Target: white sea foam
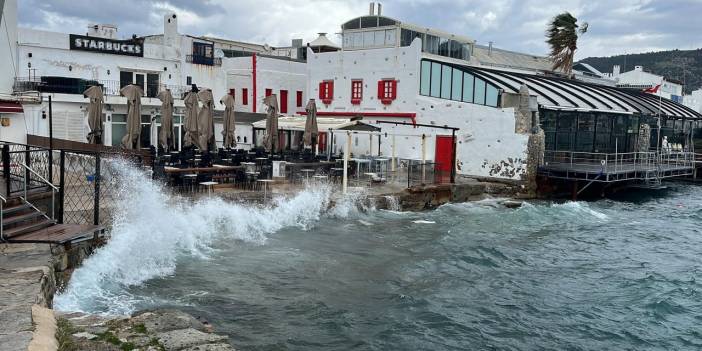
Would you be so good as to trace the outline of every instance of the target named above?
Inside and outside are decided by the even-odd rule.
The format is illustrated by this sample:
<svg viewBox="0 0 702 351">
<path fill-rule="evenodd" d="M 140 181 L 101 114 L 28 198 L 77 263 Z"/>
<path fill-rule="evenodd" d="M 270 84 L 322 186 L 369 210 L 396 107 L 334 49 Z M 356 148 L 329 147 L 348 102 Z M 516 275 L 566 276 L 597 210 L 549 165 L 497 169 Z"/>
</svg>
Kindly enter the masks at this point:
<svg viewBox="0 0 702 351">
<path fill-rule="evenodd" d="M 296 226 L 308 229 L 326 212 L 330 202 L 331 188 L 327 186 L 310 187 L 291 198 L 280 198 L 266 208 L 249 205 L 230 203 L 214 197 L 193 203 L 169 194 L 156 183 L 148 180 L 143 172 L 121 163 L 117 166 L 119 182 L 122 186 L 115 198 L 116 213 L 109 242 L 90 257 L 74 273 L 66 289 L 55 298 L 54 305 L 57 310 L 91 312 L 95 306 L 108 306 L 108 313 L 117 314 L 129 313 L 137 301 L 123 288 L 141 284 L 150 279 L 174 274 L 179 256 L 186 255 L 207 258 L 214 240 L 222 238 L 229 240 L 263 244 L 267 235 L 286 227 Z M 350 212 L 355 197 L 341 199 L 332 210 L 335 216 L 345 216 Z"/>
</svg>

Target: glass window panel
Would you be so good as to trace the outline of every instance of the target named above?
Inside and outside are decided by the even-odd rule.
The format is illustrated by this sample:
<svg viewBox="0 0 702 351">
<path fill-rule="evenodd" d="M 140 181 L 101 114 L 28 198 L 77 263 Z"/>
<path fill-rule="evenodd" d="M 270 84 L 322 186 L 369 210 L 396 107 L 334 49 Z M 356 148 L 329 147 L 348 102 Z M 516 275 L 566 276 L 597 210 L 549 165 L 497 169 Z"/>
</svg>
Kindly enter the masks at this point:
<svg viewBox="0 0 702 351">
<path fill-rule="evenodd" d="M 431 63 L 431 82 L 430 95 L 433 97 L 439 97 L 441 88 L 441 65 L 436 63 Z"/>
<path fill-rule="evenodd" d="M 446 38 L 440 38 L 439 43 L 439 49 L 438 53 L 439 55 L 448 57 L 449 55 L 449 40 Z"/>
<path fill-rule="evenodd" d="M 343 29 L 347 30 L 350 29 L 359 29 L 360 27 L 360 19 L 355 19 L 348 22 L 343 25 Z"/>
<path fill-rule="evenodd" d="M 363 37 L 362 33 L 352 33 L 351 35 L 353 39 L 353 47 L 358 48 L 363 47 Z"/>
<path fill-rule="evenodd" d="M 486 87 L 486 99 L 485 104 L 488 106 L 497 107 L 498 102 L 499 90 L 493 86 L 488 84 Z"/>
<path fill-rule="evenodd" d="M 379 26 L 384 26 L 395 25 L 396 23 L 396 21 L 386 17 L 379 17 L 378 20 Z"/>
<path fill-rule="evenodd" d="M 363 45 L 361 46 L 366 47 L 373 46 L 374 44 L 375 36 L 374 31 L 368 31 L 362 33 L 363 37 Z"/>
<path fill-rule="evenodd" d="M 352 33 L 345 33 L 343 37 L 343 47 L 345 48 L 349 48 L 353 46 L 353 38 L 351 34 Z"/>
<path fill-rule="evenodd" d="M 385 45 L 390 45 L 395 46 L 397 41 L 397 37 L 396 36 L 397 30 L 395 29 L 385 30 Z"/>
<path fill-rule="evenodd" d="M 361 18 L 361 28 L 370 28 L 377 27 L 378 25 L 378 17 L 374 16 L 367 16 Z"/>
<path fill-rule="evenodd" d="M 418 32 L 413 31 L 406 29 L 402 29 L 401 32 L 401 46 L 410 46 L 413 40 L 418 37 L 422 39 L 422 34 Z"/>
<path fill-rule="evenodd" d="M 462 44 L 462 49 L 461 47 L 462 53 L 461 58 L 465 60 L 471 59 L 470 58 L 472 52 L 470 44 Z"/>
<path fill-rule="evenodd" d="M 482 80 L 477 78 L 475 79 L 474 98 L 474 103 L 484 105 L 485 103 L 485 95 L 486 83 Z"/>
<path fill-rule="evenodd" d="M 112 114 L 112 122 L 125 122 L 126 124 L 126 114 Z"/>
<path fill-rule="evenodd" d="M 473 95 L 474 79 L 473 75 L 466 73 L 464 73 L 463 84 L 463 89 L 462 94 L 463 92 L 462 100 L 465 102 L 473 102 Z"/>
<path fill-rule="evenodd" d="M 438 54 L 439 50 L 439 38 L 435 36 L 427 34 L 426 36 L 425 34 L 425 43 L 424 48 L 426 52 L 434 54 Z"/>
<path fill-rule="evenodd" d="M 112 146 L 120 146 L 122 141 L 122 139 L 126 134 L 126 124 L 116 123 L 112 123 Z"/>
<path fill-rule="evenodd" d="M 452 79 L 452 89 L 451 98 L 452 100 L 461 101 L 462 97 L 462 84 L 463 72 L 459 70 L 454 68 L 453 70 Z"/>
<path fill-rule="evenodd" d="M 442 66 L 441 90 L 441 98 L 448 99 L 450 99 L 451 95 L 451 76 L 452 68 L 448 66 Z"/>
<path fill-rule="evenodd" d="M 462 44 L 456 41 L 452 40 L 450 40 L 450 57 L 460 59 L 462 58 Z"/>
<path fill-rule="evenodd" d="M 431 62 L 427 61 L 421 61 L 421 70 L 420 93 L 421 95 L 430 96 L 431 68 Z"/>
<path fill-rule="evenodd" d="M 149 148 L 151 145 L 151 125 L 149 124 L 142 124 L 141 127 L 140 142 L 141 148 Z"/>
<path fill-rule="evenodd" d="M 374 31 L 374 46 L 383 46 L 385 43 L 385 32 L 384 30 L 380 30 L 378 31 Z"/>
</svg>

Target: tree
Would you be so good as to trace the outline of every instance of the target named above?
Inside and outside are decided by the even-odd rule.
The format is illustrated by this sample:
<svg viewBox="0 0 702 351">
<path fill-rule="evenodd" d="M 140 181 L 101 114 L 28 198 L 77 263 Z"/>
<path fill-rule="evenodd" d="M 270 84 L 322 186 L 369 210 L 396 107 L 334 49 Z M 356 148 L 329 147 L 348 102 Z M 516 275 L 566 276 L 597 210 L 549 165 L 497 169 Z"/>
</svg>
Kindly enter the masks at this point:
<svg viewBox="0 0 702 351">
<path fill-rule="evenodd" d="M 550 24 L 546 33 L 547 41 L 551 49 L 549 57 L 553 63 L 553 70 L 560 70 L 569 76 L 571 75 L 574 58 L 577 47 L 578 36 L 586 33 L 588 29 L 588 23 L 583 23 L 581 27 L 577 23 L 577 19 L 568 12 L 564 12 L 554 17 Z"/>
</svg>

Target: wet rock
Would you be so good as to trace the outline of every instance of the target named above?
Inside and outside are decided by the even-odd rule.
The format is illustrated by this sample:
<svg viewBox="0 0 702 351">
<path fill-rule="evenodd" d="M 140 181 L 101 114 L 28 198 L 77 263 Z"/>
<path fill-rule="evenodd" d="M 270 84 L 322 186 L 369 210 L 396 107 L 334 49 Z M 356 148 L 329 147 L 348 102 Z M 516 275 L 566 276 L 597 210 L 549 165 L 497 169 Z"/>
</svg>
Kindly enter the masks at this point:
<svg viewBox="0 0 702 351">
<path fill-rule="evenodd" d="M 235 349 L 229 345 L 227 344 L 206 344 L 204 345 L 200 345 L 191 347 L 183 350 L 184 351 L 235 351 Z"/>
<path fill-rule="evenodd" d="M 506 200 L 501 203 L 505 207 L 513 209 L 520 208 L 523 204 L 523 202 L 522 201 L 514 200 Z"/>
<path fill-rule="evenodd" d="M 72 335 L 73 337 L 78 338 L 82 338 L 90 340 L 96 339 L 97 337 L 97 335 L 86 332 L 81 332 L 73 334 Z"/>
<path fill-rule="evenodd" d="M 211 332 L 211 328 L 208 328 L 209 323 L 203 323 L 187 313 L 175 310 L 159 310 L 155 311 L 150 311 L 139 313 L 130 319 L 130 325 L 135 326 L 143 325 L 146 331 L 156 333 L 165 332 L 180 329 L 193 329 L 204 332 Z"/>
<path fill-rule="evenodd" d="M 157 334 L 157 337 L 160 343 L 164 346 L 166 350 L 177 350 L 192 349 L 193 347 L 211 344 L 222 344 L 227 343 L 228 338 L 225 336 L 207 333 L 191 328 L 186 329 L 174 330 Z"/>
</svg>

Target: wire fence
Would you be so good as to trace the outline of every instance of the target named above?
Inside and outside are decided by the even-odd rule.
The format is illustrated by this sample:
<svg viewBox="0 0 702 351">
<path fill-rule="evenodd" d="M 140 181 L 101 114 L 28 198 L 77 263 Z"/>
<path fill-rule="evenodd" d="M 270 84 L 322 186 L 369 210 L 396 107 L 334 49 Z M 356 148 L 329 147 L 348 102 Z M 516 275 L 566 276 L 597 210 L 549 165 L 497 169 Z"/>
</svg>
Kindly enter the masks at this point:
<svg viewBox="0 0 702 351">
<path fill-rule="evenodd" d="M 28 191 L 45 187 L 45 182 L 39 177 L 42 177 L 47 180 L 51 179 L 51 155 L 49 150 L 44 148 L 16 143 L 0 142 L 2 149 L 3 173 L 5 181 L 5 187 L 6 194 L 11 195 L 24 191 L 25 178 L 26 179 Z M 24 165 L 32 169 L 35 173 L 30 172 Z"/>
</svg>

